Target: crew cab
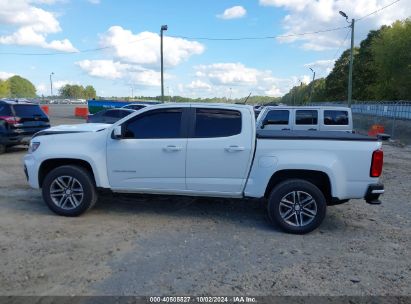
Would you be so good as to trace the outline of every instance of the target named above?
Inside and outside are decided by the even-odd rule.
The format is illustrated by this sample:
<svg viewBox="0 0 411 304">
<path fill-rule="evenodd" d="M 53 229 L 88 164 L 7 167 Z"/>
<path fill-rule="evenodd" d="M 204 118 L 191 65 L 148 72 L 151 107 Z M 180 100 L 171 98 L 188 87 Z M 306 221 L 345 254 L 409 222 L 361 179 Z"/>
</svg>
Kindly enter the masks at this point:
<svg viewBox="0 0 411 304">
<path fill-rule="evenodd" d="M 307 233 L 320 225 L 324 218 L 327 206 L 361 198 L 370 203 L 379 203 L 378 197 L 385 191 L 379 182 L 383 161 L 381 143 L 374 138 L 343 132 L 326 132 L 257 130 L 252 106 L 219 104 L 189 104 L 179 103 L 153 106 L 135 112 L 111 125 L 105 124 L 88 124 L 57 126 L 38 133 L 31 140 L 29 152 L 24 158 L 24 168 L 30 187 L 41 188 L 44 201 L 53 212 L 65 216 L 78 216 L 94 205 L 100 193 L 114 192 L 239 198 L 266 198 L 269 218 L 287 232 L 296 233 Z"/>
<path fill-rule="evenodd" d="M 322 107 L 315 106 L 268 106 L 263 108 L 257 119 L 257 129 L 278 130 L 286 131 L 293 130 L 326 131 L 338 131 L 353 132 L 353 126 L 351 109 L 347 107 L 321 106 Z"/>
</svg>

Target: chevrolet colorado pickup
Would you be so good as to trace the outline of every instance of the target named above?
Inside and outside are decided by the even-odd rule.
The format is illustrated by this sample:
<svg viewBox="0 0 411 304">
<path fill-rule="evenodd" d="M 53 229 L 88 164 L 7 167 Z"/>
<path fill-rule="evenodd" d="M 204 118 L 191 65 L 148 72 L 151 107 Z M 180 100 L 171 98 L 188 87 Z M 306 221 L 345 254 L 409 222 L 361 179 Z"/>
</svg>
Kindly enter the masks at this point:
<svg viewBox="0 0 411 304">
<path fill-rule="evenodd" d="M 373 138 L 342 132 L 257 130 L 252 107 L 241 105 L 213 104 L 178 104 L 154 105 L 135 112 L 113 124 L 88 124 L 57 126 L 38 133 L 31 139 L 29 152 L 24 158 L 24 168 L 29 184 L 34 188 L 41 188 L 44 201 L 53 212 L 65 216 L 78 216 L 96 204 L 99 193 L 111 192 L 241 198 L 266 198 L 269 219 L 287 232 L 303 234 L 313 230 L 320 225 L 325 216 L 327 206 L 363 197 L 368 203 L 379 203 L 378 197 L 384 192 L 383 185 L 378 182 L 384 160 L 380 142 Z"/>
</svg>

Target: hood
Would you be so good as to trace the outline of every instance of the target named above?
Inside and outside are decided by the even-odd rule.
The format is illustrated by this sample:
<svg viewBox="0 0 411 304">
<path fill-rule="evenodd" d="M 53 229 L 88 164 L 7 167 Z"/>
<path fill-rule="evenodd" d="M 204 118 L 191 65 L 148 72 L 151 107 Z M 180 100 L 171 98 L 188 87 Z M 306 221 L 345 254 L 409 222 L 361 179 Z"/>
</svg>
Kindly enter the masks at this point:
<svg viewBox="0 0 411 304">
<path fill-rule="evenodd" d="M 82 123 L 84 124 L 68 125 L 63 125 L 55 126 L 39 132 L 34 135 L 33 138 L 38 136 L 47 135 L 66 134 L 73 133 L 94 132 L 102 131 L 111 126 L 111 124 L 95 123 Z"/>
<path fill-rule="evenodd" d="M 60 125 L 52 127 L 44 131 L 53 132 L 69 131 L 78 132 L 94 132 L 106 129 L 107 127 L 111 126 L 111 124 L 97 123 L 82 123 L 84 124 L 68 125 Z"/>
</svg>

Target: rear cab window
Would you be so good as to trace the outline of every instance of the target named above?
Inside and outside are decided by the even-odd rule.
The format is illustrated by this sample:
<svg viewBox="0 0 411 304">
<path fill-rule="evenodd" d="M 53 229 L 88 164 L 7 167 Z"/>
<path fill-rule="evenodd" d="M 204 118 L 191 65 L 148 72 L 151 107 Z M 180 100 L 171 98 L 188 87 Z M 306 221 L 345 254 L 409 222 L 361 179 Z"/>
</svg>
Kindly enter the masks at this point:
<svg viewBox="0 0 411 304">
<path fill-rule="evenodd" d="M 203 108 L 196 108 L 194 131 L 193 138 L 206 138 L 227 137 L 237 135 L 241 133 L 242 125 L 242 117 L 240 112 L 236 110 L 219 109 Z"/>
</svg>

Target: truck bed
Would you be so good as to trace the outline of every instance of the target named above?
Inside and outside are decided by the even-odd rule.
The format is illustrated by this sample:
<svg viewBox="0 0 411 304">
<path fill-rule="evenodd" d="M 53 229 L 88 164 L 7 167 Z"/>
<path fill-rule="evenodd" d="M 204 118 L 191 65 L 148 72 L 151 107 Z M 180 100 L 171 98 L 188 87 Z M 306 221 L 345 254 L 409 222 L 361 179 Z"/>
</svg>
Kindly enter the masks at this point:
<svg viewBox="0 0 411 304">
<path fill-rule="evenodd" d="M 364 135 L 350 133 L 346 132 L 336 131 L 292 131 L 270 130 L 256 130 L 256 137 L 259 139 L 268 139 L 291 140 L 325 140 L 348 141 L 378 141 L 377 137 L 372 137 Z"/>
</svg>

